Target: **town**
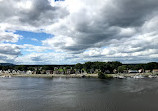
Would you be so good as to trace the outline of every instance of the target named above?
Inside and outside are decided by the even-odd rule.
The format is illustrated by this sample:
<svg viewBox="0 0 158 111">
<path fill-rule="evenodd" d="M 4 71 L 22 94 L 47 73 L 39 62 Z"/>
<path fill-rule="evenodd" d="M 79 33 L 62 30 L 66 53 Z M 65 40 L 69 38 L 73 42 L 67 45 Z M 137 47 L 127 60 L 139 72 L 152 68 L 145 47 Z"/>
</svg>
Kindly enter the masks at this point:
<svg viewBox="0 0 158 111">
<path fill-rule="evenodd" d="M 31 75 L 59 75 L 57 76 L 64 75 L 80 75 L 80 77 L 84 77 L 86 75 L 94 77 L 98 77 L 99 74 L 108 75 L 112 76 L 113 77 L 123 78 L 125 77 L 120 74 L 125 74 L 123 75 L 127 76 L 130 74 L 138 75 L 143 74 L 150 75 L 150 76 L 154 74 L 154 75 L 158 74 L 158 63 L 154 62 L 152 62 L 145 64 L 121 64 L 123 63 L 116 61 L 112 61 L 114 62 L 87 62 L 83 64 L 79 63 L 78 63 L 75 65 L 15 65 L 11 64 L 7 65 L 1 64 L 0 67 L 0 74 L 1 76 L 6 75 L 16 75 L 20 76 Z"/>
</svg>

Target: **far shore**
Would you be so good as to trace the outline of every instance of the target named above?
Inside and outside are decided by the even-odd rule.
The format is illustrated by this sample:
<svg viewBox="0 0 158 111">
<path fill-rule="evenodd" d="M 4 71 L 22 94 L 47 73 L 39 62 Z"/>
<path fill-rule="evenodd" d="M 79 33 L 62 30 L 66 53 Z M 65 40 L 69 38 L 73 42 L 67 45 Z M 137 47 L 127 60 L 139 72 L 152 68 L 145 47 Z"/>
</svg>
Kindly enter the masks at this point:
<svg viewBox="0 0 158 111">
<path fill-rule="evenodd" d="M 71 74 L 67 75 L 63 74 L 1 74 L 0 76 L 4 76 L 8 77 L 6 76 L 17 77 L 30 77 L 45 78 L 84 78 L 82 77 L 89 78 L 98 78 L 98 74 Z M 118 73 L 116 74 L 106 74 L 110 77 L 114 77 L 113 78 L 118 76 L 131 77 L 136 75 L 140 75 L 145 76 L 154 75 L 151 73 L 134 73 L 130 74 L 126 73 Z"/>
<path fill-rule="evenodd" d="M 84 78 L 82 77 L 89 78 L 98 78 L 98 74 L 84 74 L 86 75 L 80 74 L 71 74 L 67 75 L 63 74 L 4 74 L 0 75 L 0 76 L 4 76 L 8 77 L 6 76 L 17 77 L 30 77 L 45 78 Z"/>
</svg>

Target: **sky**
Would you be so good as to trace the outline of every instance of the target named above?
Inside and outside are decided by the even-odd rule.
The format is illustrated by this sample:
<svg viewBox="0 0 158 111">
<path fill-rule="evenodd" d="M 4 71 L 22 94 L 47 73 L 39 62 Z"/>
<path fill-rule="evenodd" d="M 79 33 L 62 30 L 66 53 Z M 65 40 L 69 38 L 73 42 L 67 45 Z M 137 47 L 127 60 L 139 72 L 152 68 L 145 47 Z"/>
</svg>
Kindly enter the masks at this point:
<svg viewBox="0 0 158 111">
<path fill-rule="evenodd" d="M 83 63 L 89 61 L 101 61 L 105 62 L 110 61 L 119 61 L 123 63 L 137 63 L 158 62 L 158 0 L 0 0 L 0 63 L 27 64 L 68 64 Z"/>
</svg>

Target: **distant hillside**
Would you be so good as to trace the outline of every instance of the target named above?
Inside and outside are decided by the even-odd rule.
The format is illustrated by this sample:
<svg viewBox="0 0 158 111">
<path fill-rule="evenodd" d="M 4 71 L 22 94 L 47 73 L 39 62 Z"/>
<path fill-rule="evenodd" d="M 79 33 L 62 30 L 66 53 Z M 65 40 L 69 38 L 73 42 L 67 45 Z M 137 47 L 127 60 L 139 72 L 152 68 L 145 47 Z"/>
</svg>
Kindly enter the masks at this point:
<svg viewBox="0 0 158 111">
<path fill-rule="evenodd" d="M 13 66 L 15 64 L 7 63 L 0 63 L 1 66 Z"/>
</svg>

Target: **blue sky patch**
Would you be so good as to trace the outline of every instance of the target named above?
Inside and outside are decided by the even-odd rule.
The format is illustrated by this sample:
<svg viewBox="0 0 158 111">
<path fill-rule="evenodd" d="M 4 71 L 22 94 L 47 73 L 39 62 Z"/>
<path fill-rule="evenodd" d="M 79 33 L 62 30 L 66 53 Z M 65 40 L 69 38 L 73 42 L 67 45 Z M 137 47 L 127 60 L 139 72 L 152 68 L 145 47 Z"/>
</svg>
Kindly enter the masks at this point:
<svg viewBox="0 0 158 111">
<path fill-rule="evenodd" d="M 38 33 L 26 31 L 17 31 L 14 33 L 22 36 L 23 36 L 23 38 L 19 40 L 16 44 L 19 45 L 29 44 L 39 46 L 43 45 L 42 44 L 42 42 L 40 41 L 42 41 L 53 36 L 53 35 L 41 32 L 42 33 Z"/>
</svg>

